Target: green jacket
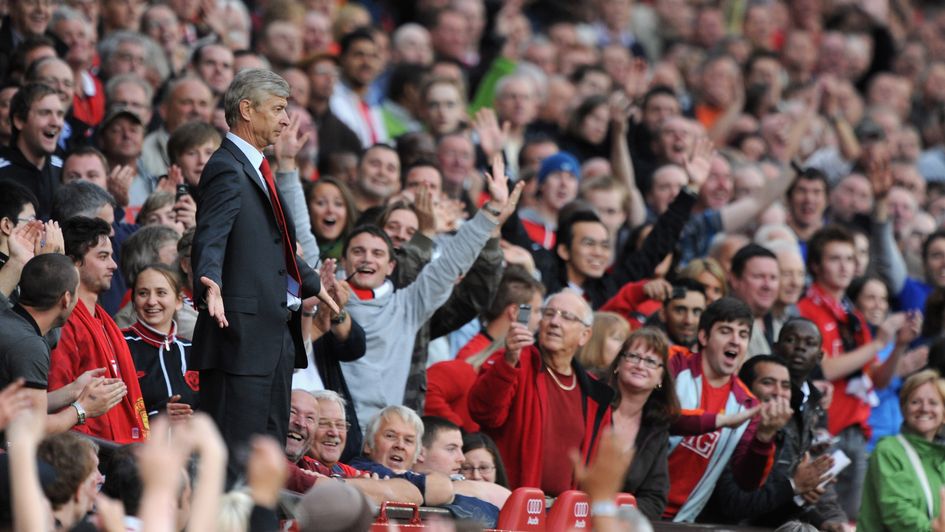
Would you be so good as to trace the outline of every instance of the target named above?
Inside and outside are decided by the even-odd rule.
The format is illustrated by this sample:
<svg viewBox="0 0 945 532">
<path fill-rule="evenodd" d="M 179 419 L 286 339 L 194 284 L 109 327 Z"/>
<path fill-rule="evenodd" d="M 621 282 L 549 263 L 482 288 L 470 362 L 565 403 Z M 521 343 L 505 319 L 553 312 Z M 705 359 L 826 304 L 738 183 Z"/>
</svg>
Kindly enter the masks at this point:
<svg viewBox="0 0 945 532">
<path fill-rule="evenodd" d="M 870 458 L 857 525 L 858 532 L 888 531 L 905 532 L 925 532 L 931 529 L 926 498 L 922 486 L 902 445 L 894 435 L 880 439 Z M 933 505 L 933 516 L 939 515 L 939 491 L 945 482 L 945 446 L 927 441 L 917 436 L 903 432 L 904 436 L 912 445 L 925 470 L 931 490 Z"/>
</svg>

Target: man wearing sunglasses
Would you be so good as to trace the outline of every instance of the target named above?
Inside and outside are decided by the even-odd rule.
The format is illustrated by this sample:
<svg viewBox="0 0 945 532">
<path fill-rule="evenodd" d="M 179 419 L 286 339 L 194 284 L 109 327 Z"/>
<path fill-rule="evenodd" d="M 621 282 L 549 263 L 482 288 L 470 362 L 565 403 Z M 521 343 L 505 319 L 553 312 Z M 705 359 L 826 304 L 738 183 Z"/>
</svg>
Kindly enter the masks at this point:
<svg viewBox="0 0 945 532">
<path fill-rule="evenodd" d="M 506 348 L 484 365 L 468 399 L 470 414 L 486 433 L 493 437 L 506 464 L 511 489 L 525 486 L 541 488 L 550 497 L 574 487 L 573 469 L 567 457 L 571 449 L 580 449 L 583 459 L 587 459 L 593 450 L 614 393 L 608 386 L 591 378 L 575 359 L 576 352 L 589 341 L 591 334 L 592 312 L 588 303 L 573 291 L 566 289 L 549 297 L 542 308 L 537 341 L 524 325 L 513 323 L 506 337 Z"/>
</svg>

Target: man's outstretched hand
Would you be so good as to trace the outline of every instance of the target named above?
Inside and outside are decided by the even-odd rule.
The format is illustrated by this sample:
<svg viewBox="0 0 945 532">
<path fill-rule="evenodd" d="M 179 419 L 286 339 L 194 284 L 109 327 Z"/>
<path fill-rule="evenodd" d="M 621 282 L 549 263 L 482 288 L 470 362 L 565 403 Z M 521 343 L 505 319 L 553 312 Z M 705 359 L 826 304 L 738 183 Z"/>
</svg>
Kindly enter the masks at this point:
<svg viewBox="0 0 945 532">
<path fill-rule="evenodd" d="M 312 308 L 316 303 L 316 299 L 329 307 L 334 316 L 341 312 L 338 305 L 328 292 L 327 287 L 322 283 L 319 293 L 315 296 L 310 297 L 303 300 L 303 308 Z"/>
<path fill-rule="evenodd" d="M 220 328 L 228 327 L 228 322 L 225 316 L 224 306 L 220 289 L 217 283 L 207 277 L 203 276 L 200 280 L 207 290 L 205 298 L 207 309 L 210 315 L 217 323 Z"/>
</svg>

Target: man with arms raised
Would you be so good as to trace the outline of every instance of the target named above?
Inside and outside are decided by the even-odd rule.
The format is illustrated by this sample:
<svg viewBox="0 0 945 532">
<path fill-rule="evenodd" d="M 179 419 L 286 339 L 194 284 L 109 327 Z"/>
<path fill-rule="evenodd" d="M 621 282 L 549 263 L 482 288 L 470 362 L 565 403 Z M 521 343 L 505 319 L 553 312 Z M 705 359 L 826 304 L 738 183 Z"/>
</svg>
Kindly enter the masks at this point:
<svg viewBox="0 0 945 532">
<path fill-rule="evenodd" d="M 523 186 L 517 185 L 514 193 L 510 196 L 502 162 L 498 158 L 493 161 L 492 175 L 487 174 L 488 187 L 491 198 L 475 216 L 464 224 L 453 238 L 440 248 L 441 256 L 424 267 L 416 281 L 404 288 L 396 290 L 387 278 L 394 270 L 393 246 L 387 233 L 375 226 L 362 226 L 354 230 L 345 244 L 343 264 L 349 276 L 354 295 L 345 307 L 354 320 L 363 326 L 367 340 L 367 353 L 356 361 L 342 363 L 342 369 L 362 427 L 384 406 L 403 404 L 404 394 L 416 332 L 449 297 L 456 278 L 467 271 L 475 260 L 496 226 L 502 224 L 511 213 Z"/>
<path fill-rule="evenodd" d="M 679 353 L 670 360 L 670 370 L 674 374 L 676 390 L 683 412 L 671 428 L 669 468 L 671 482 L 667 506 L 662 517 L 679 522 L 693 522 L 704 508 L 722 471 L 730 463 L 739 486 L 747 490 L 755 489 L 763 482 L 770 468 L 774 449 L 773 438 L 792 413 L 789 402 L 782 398 L 760 405 L 736 374 L 746 355 L 753 319 L 748 306 L 734 298 L 723 298 L 708 306 L 700 319 L 698 340 L 701 350 L 697 353 Z"/>
</svg>

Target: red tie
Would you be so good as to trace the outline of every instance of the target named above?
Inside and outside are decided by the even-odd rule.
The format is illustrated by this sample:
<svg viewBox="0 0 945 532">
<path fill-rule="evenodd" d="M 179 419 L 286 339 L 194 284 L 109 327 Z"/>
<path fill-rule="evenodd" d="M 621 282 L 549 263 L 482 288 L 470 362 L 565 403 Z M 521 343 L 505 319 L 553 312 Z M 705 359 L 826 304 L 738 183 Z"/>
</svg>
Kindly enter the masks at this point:
<svg viewBox="0 0 945 532">
<path fill-rule="evenodd" d="M 264 158 L 259 168 L 267 187 L 273 210 L 278 227 L 282 236 L 285 260 L 288 273 L 295 282 L 295 286 L 292 288 L 292 283 L 288 283 L 290 293 L 298 298 L 299 294 L 299 286 L 301 282 L 301 277 L 293 247 L 294 247 L 290 239 L 283 210 L 277 194 L 271 169 L 267 159 Z"/>
</svg>

